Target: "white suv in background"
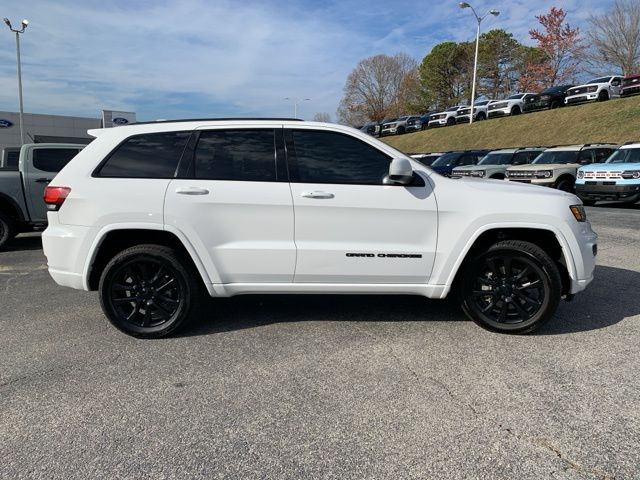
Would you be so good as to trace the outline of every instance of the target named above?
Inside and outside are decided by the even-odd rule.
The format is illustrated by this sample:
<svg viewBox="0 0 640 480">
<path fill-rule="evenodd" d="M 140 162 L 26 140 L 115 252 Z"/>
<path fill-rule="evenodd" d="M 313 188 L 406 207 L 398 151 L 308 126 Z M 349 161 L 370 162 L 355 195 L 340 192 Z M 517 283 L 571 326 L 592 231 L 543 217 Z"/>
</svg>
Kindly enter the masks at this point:
<svg viewBox="0 0 640 480">
<path fill-rule="evenodd" d="M 521 114 L 523 111 L 524 106 L 526 102 L 532 102 L 536 100 L 537 95 L 533 93 L 518 93 L 510 96 L 504 100 L 496 100 L 489 103 L 487 117 L 491 118 L 503 116 L 511 116 Z"/>
<path fill-rule="evenodd" d="M 443 111 L 431 115 L 428 124 L 428 128 L 447 126 L 455 125 L 457 121 L 458 110 L 463 107 L 457 106 L 453 106 L 455 107 L 450 107 Z"/>
<path fill-rule="evenodd" d="M 474 121 L 481 121 L 487 119 L 488 106 L 493 100 L 482 100 L 474 104 Z M 457 123 L 469 123 L 471 114 L 471 106 L 465 107 L 460 107 L 457 113 L 456 119 Z"/>
<path fill-rule="evenodd" d="M 622 82 L 622 76 L 608 76 L 594 79 L 582 85 L 575 86 L 568 90 L 565 99 L 565 104 L 569 105 L 571 104 L 596 101 L 605 101 L 614 98 L 620 97 Z"/>
<path fill-rule="evenodd" d="M 96 138 L 56 176 L 44 193 L 50 222 L 42 238 L 50 274 L 58 284 L 85 290 L 98 290 L 103 311 L 114 326 L 131 335 L 148 338 L 169 335 L 193 318 L 202 303 L 200 292 L 216 297 L 255 293 L 411 294 L 444 299 L 454 287 L 468 316 L 487 329 L 517 334 L 532 331 L 552 316 L 560 299 L 582 291 L 593 278 L 597 237 L 591 228 L 579 199 L 572 194 L 510 183 L 445 178 L 384 143 L 360 131 L 340 125 L 280 119 L 237 119 L 160 122 L 89 131 Z M 393 300 L 402 310 L 403 296 Z"/>
</svg>

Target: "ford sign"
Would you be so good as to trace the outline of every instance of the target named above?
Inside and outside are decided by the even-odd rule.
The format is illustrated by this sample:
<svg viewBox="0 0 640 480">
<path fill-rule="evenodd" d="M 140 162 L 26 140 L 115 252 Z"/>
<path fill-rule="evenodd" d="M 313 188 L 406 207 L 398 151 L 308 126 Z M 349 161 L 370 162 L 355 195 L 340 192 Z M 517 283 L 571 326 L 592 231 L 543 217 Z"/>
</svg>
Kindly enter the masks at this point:
<svg viewBox="0 0 640 480">
<path fill-rule="evenodd" d="M 9 128 L 13 126 L 13 124 L 11 121 L 4 119 L 0 119 L 0 128 Z"/>
<path fill-rule="evenodd" d="M 128 124 L 129 122 L 126 118 L 120 117 L 115 117 L 117 118 L 113 118 L 112 123 L 117 126 L 124 125 Z"/>
</svg>

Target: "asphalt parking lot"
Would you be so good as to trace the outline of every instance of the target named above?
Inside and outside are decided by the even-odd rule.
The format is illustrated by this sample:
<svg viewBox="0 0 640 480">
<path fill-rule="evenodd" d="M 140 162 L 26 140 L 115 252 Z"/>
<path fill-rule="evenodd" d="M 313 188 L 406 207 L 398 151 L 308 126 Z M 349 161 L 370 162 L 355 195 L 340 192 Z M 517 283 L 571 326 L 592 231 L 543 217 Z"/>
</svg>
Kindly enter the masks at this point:
<svg viewBox="0 0 640 480">
<path fill-rule="evenodd" d="M 312 296 L 241 297 L 211 301 L 208 318 L 178 338 L 150 341 L 131 339 L 108 325 L 101 313 L 96 294 L 60 288 L 48 277 L 38 235 L 20 236 L 0 258 L 0 478 L 296 478 L 625 479 L 640 478 L 640 204 L 632 207 L 609 206 L 586 209 L 601 239 L 595 282 L 571 303 L 563 302 L 554 321 L 532 336 L 508 336 L 489 333 L 468 321 L 453 303 L 412 297 Z"/>
</svg>

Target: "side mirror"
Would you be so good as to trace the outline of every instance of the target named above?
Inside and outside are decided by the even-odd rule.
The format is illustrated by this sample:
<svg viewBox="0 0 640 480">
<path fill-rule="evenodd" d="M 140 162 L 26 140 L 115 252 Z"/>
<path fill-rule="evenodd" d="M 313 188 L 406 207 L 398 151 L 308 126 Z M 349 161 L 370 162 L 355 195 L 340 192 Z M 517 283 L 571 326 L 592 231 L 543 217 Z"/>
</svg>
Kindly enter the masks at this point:
<svg viewBox="0 0 640 480">
<path fill-rule="evenodd" d="M 389 174 L 385 177 L 384 182 L 386 184 L 391 184 L 410 185 L 413 181 L 413 170 L 411 164 L 407 158 L 394 158 L 391 162 L 389 168 Z"/>
</svg>

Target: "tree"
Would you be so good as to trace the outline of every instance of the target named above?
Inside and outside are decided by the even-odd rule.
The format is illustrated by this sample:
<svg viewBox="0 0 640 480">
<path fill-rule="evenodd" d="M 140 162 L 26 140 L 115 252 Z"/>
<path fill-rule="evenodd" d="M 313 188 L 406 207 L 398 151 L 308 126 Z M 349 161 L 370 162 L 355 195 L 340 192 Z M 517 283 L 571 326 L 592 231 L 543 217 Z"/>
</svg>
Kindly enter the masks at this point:
<svg viewBox="0 0 640 480">
<path fill-rule="evenodd" d="M 587 33 L 590 47 L 586 51 L 584 57 L 588 69 L 594 74 L 598 75 L 613 68 L 626 75 L 636 73 L 640 66 L 640 3 L 636 0 L 616 0 L 611 11 L 601 15 L 591 15 L 589 22 L 590 29 Z"/>
<path fill-rule="evenodd" d="M 543 28 L 542 30 L 533 29 L 529 31 L 531 38 L 537 42 L 537 47 L 543 56 L 543 62 L 529 64 L 527 68 L 527 74 L 538 87 L 543 88 L 572 81 L 575 76 L 583 49 L 581 41 L 579 28 L 571 28 L 569 24 L 565 22 L 566 14 L 562 8 L 552 7 L 548 14 L 535 17 Z"/>
<path fill-rule="evenodd" d="M 473 64 L 473 54 L 471 44 L 451 42 L 444 42 L 434 46 L 430 52 L 424 58 L 419 68 L 419 72 L 422 89 L 422 104 L 440 109 L 457 104 L 465 97 L 466 91 L 470 89 Z"/>
<path fill-rule="evenodd" d="M 314 115 L 313 120 L 314 121 L 318 122 L 331 123 L 331 118 L 329 114 L 325 112 L 319 112 Z"/>
<path fill-rule="evenodd" d="M 512 34 L 500 29 L 494 29 L 480 35 L 478 69 L 478 96 L 485 95 L 493 99 L 505 97 L 513 91 L 527 64 L 526 60 L 530 52 L 531 47 L 525 47 L 513 38 Z"/>
<path fill-rule="evenodd" d="M 337 113 L 340 122 L 350 124 L 360 123 L 364 120 L 380 121 L 388 115 L 398 116 L 402 114 L 416 95 L 413 89 L 413 82 L 406 80 L 407 75 L 413 75 L 417 66 L 415 60 L 406 54 L 400 53 L 393 56 L 380 54 L 362 60 L 350 74 L 347 79 L 344 89 L 344 95 L 340 103 Z"/>
</svg>

